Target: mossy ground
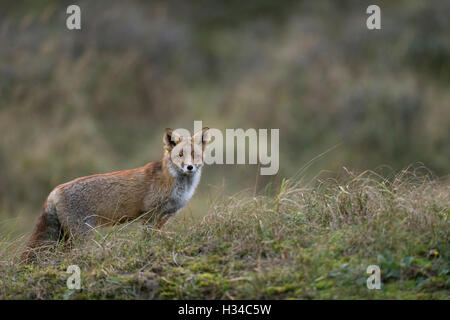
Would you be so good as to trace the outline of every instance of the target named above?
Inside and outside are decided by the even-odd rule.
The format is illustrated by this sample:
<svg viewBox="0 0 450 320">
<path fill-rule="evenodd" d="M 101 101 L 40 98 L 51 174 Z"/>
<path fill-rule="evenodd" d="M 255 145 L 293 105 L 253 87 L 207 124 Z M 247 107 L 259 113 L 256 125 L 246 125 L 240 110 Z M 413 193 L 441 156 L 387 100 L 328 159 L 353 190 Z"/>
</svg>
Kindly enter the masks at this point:
<svg viewBox="0 0 450 320">
<path fill-rule="evenodd" d="M 5 299 L 289 299 L 449 299 L 449 260 L 450 256 L 449 239 L 450 188 L 448 184 L 403 172 L 393 179 L 388 180 L 367 172 L 359 175 L 351 175 L 343 181 L 319 181 L 311 187 L 294 180 L 285 180 L 277 193 L 257 197 L 244 193 L 214 202 L 202 218 L 179 216 L 158 231 L 137 223 L 100 230 L 89 240 L 74 244 L 72 250 L 62 247 L 40 257 L 39 263 L 26 265 L 19 263 L 17 257 L 24 239 L 2 241 L 0 245 L 0 298 Z M 77 265 L 81 268 L 82 290 L 69 290 L 66 285 L 68 265 Z M 381 290 L 369 290 L 365 284 L 369 275 L 365 271 L 369 265 L 378 265 L 381 270 Z"/>
</svg>

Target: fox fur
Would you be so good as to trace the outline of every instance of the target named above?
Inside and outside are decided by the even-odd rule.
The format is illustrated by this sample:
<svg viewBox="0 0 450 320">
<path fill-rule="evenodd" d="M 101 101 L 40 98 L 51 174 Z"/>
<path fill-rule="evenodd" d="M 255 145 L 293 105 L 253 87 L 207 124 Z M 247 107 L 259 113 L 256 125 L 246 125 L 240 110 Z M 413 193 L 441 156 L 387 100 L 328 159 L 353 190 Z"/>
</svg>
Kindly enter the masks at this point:
<svg viewBox="0 0 450 320">
<path fill-rule="evenodd" d="M 156 228 L 161 228 L 168 219 L 172 217 L 184 207 L 193 195 L 200 179 L 203 162 L 203 153 L 209 140 L 207 133 L 208 128 L 204 128 L 193 137 L 183 137 L 178 135 L 171 129 L 166 129 L 163 140 L 164 146 L 164 155 L 162 160 L 151 162 L 139 168 L 103 174 L 98 174 L 79 178 L 60 185 L 53 189 L 44 203 L 42 211 L 31 237 L 22 256 L 22 261 L 29 262 L 34 260 L 39 250 L 77 235 L 85 234 L 97 227 L 129 221 L 141 217 L 144 222 L 153 223 Z"/>
</svg>

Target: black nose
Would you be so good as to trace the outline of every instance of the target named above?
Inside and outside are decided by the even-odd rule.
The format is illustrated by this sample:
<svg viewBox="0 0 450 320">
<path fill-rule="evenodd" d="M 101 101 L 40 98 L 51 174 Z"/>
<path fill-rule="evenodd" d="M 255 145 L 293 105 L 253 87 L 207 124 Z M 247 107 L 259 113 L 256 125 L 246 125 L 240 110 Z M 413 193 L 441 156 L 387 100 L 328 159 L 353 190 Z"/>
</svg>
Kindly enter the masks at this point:
<svg viewBox="0 0 450 320">
<path fill-rule="evenodd" d="M 188 170 L 192 170 L 193 168 L 193 166 L 192 165 L 188 165 L 187 168 Z"/>
</svg>

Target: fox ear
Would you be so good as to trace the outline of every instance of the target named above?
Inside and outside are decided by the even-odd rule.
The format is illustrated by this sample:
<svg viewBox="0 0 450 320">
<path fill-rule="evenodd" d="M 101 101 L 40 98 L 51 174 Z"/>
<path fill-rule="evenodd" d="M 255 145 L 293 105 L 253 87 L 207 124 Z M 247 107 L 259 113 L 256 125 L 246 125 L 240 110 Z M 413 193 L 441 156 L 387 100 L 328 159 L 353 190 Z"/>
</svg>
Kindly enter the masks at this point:
<svg viewBox="0 0 450 320">
<path fill-rule="evenodd" d="M 211 139 L 210 135 L 208 131 L 209 129 L 208 127 L 204 127 L 201 131 L 197 132 L 194 136 L 194 140 L 196 143 L 200 143 L 201 142 L 203 149 L 204 149 Z"/>
<path fill-rule="evenodd" d="M 176 144 L 180 142 L 180 136 L 175 133 L 173 129 L 169 128 L 166 128 L 165 131 L 163 139 L 164 147 L 165 149 L 170 151 Z"/>
</svg>

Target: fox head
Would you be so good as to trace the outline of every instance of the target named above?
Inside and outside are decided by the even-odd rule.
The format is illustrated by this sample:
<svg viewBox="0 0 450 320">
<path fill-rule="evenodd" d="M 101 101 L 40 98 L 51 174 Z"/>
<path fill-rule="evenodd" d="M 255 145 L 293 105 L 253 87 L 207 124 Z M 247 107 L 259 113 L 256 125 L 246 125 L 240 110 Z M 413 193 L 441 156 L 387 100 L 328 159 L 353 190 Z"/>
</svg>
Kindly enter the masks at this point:
<svg viewBox="0 0 450 320">
<path fill-rule="evenodd" d="M 192 136 L 182 136 L 176 133 L 173 129 L 167 128 L 165 131 L 163 140 L 165 152 L 165 158 L 166 158 L 170 169 L 174 170 L 178 173 L 188 175 L 197 172 L 203 165 L 203 153 L 207 145 L 210 141 L 210 137 L 208 133 L 209 128 L 205 127 L 203 129 Z"/>
</svg>

